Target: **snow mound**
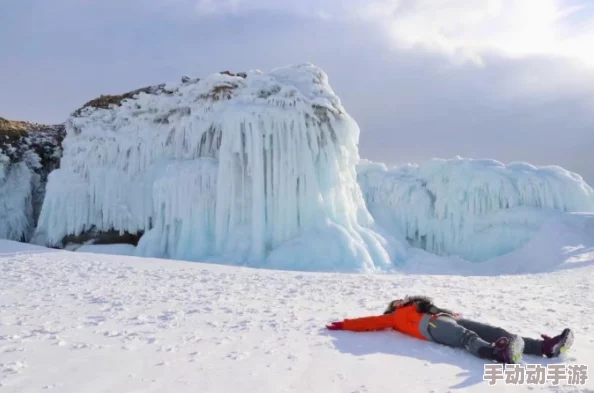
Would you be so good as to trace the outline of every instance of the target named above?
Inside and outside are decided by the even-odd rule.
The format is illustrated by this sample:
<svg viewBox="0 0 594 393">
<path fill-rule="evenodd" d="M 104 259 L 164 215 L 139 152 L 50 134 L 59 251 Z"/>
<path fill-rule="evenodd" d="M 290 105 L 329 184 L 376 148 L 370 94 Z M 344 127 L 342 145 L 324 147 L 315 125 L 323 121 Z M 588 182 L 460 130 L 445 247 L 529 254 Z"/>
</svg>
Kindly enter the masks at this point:
<svg viewBox="0 0 594 393">
<path fill-rule="evenodd" d="M 254 71 L 243 74 L 219 73 L 200 79 L 183 78 L 182 83 L 157 86 L 118 96 L 103 96 L 75 112 L 66 122 L 67 134 L 60 168 L 51 174 L 36 234 L 36 243 L 58 245 L 66 235 L 75 235 L 89 230 L 144 233 L 137 248 L 140 255 L 196 260 L 209 258 L 222 262 L 284 268 L 291 268 L 289 261 L 298 261 L 305 270 L 317 270 L 320 261 L 336 270 L 371 270 L 388 267 L 403 258 L 405 247 L 402 242 L 380 233 L 366 207 L 356 179 L 359 128 L 345 111 L 329 84 L 325 73 L 311 64 L 276 69 L 268 73 Z M 334 252 L 326 255 L 323 247 L 302 247 L 315 237 Z"/>
<path fill-rule="evenodd" d="M 503 164 L 493 160 L 477 160 L 456 158 L 448 160 L 436 159 L 424 165 L 410 165 L 388 169 L 385 165 L 364 161 L 357 166 L 358 179 L 369 210 L 380 225 L 405 235 L 410 244 L 439 255 L 456 255 L 471 261 L 482 261 L 506 254 L 527 243 L 542 226 L 566 212 L 594 212 L 594 190 L 584 182 L 580 176 L 557 166 L 537 167 L 524 163 Z"/>
<path fill-rule="evenodd" d="M 14 257 L 21 254 L 27 254 L 49 252 L 59 252 L 59 250 L 56 250 L 31 244 L 8 240 L 0 239 L 0 257 Z"/>
<path fill-rule="evenodd" d="M 525 243 L 512 251 L 480 263 L 474 263 L 456 256 L 439 256 L 420 249 L 411 249 L 406 264 L 399 271 L 412 274 L 449 275 L 453 274 L 469 276 L 491 276 L 506 275 L 539 274 L 578 268 L 594 265 L 594 213 L 561 213 L 550 219 L 545 220 L 541 227 L 535 231 Z"/>
</svg>

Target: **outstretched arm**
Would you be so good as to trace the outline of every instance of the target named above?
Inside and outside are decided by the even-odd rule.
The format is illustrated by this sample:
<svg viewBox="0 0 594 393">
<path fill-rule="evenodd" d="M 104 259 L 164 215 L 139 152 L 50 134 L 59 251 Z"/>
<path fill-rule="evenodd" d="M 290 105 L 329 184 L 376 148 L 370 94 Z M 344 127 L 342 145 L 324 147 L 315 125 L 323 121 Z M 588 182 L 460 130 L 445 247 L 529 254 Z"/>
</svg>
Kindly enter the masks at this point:
<svg viewBox="0 0 594 393">
<path fill-rule="evenodd" d="M 361 332 L 366 331 L 372 331 L 381 330 L 394 327 L 395 325 L 393 315 L 383 315 L 379 316 L 374 316 L 351 319 L 346 319 L 341 322 L 335 322 L 326 327 L 330 330 L 345 330 Z"/>
</svg>

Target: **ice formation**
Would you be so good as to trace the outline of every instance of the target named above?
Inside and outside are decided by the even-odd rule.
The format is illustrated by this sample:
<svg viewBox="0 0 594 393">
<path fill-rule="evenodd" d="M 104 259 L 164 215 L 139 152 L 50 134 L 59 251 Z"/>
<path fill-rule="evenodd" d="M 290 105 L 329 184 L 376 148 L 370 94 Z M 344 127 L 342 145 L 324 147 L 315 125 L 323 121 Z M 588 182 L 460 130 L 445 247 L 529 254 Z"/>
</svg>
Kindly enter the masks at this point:
<svg viewBox="0 0 594 393">
<path fill-rule="evenodd" d="M 65 235 L 92 230 L 106 231 L 111 229 L 144 234 L 137 248 L 140 255 L 199 260 L 211 259 L 223 262 L 293 269 L 297 260 L 303 270 L 370 270 L 389 267 L 403 258 L 405 248 L 402 242 L 381 232 L 367 210 L 356 177 L 359 130 L 329 86 L 326 74 L 314 66 L 307 64 L 277 69 L 267 73 L 255 71 L 244 74 L 219 73 L 200 80 L 184 78 L 181 83 L 140 90 L 117 100 L 112 97 L 102 97 L 73 114 L 68 120 L 60 169 L 51 173 L 35 239 L 49 245 L 59 244 Z"/>
<path fill-rule="evenodd" d="M 577 175 L 556 166 L 537 168 L 523 162 L 506 165 L 490 160 L 436 160 L 424 165 L 388 169 L 385 165 L 359 161 L 358 149 L 359 129 L 332 90 L 323 71 L 310 64 L 275 69 L 268 73 L 254 71 L 243 74 L 221 73 L 202 79 L 183 78 L 181 83 L 149 87 L 118 96 L 102 96 L 74 112 L 67 121 L 61 166 L 50 174 L 34 242 L 52 246 L 60 246 L 67 235 L 118 231 L 141 237 L 136 250 L 137 255 L 299 270 L 367 271 L 390 268 L 407 259 L 410 245 L 441 255 L 456 255 L 471 261 L 481 261 L 508 253 L 525 243 L 550 219 L 574 211 L 594 212 L 594 191 Z M 21 158 L 27 165 L 0 165 L 0 237 L 16 238 L 29 231 L 34 212 L 31 187 L 35 187 L 35 155 Z"/>
<path fill-rule="evenodd" d="M 52 126 L 16 121 L 10 121 L 0 117 L 0 238 L 22 241 L 28 241 L 33 232 L 43 199 L 45 183 L 47 175 L 58 163 L 60 142 L 64 131 L 61 125 Z"/>
<path fill-rule="evenodd" d="M 0 153 L 0 239 L 22 240 L 27 239 L 32 229 L 33 219 L 32 189 L 33 183 L 33 175 L 25 163 L 18 163 L 9 165 L 7 156 Z"/>
<path fill-rule="evenodd" d="M 537 167 L 524 163 L 503 164 L 493 160 L 476 160 L 457 158 L 449 160 L 436 159 L 424 165 L 410 165 L 389 169 L 383 164 L 364 161 L 357 166 L 358 180 L 370 211 L 379 224 L 393 231 L 402 233 L 412 245 L 440 255 L 457 255 L 471 261 L 481 261 L 505 254 L 526 243 L 537 230 L 551 217 L 567 212 L 594 212 L 594 190 L 578 175 L 556 166 Z"/>
</svg>

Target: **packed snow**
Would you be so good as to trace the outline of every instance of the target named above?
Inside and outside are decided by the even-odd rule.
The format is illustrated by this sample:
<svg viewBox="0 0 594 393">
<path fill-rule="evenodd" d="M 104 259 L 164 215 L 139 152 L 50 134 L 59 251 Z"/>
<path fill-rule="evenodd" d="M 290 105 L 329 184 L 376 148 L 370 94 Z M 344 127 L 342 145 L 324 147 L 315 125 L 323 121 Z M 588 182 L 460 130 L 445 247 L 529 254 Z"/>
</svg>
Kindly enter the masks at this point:
<svg viewBox="0 0 594 393">
<path fill-rule="evenodd" d="M 197 260 L 208 258 L 240 264 L 284 268 L 297 259 L 306 270 L 319 270 L 320 259 L 334 270 L 369 271 L 389 268 L 404 259 L 406 247 L 403 241 L 377 228 L 366 207 L 356 180 L 359 128 L 346 112 L 331 88 L 325 73 L 311 64 L 277 69 L 267 73 L 253 71 L 243 75 L 215 74 L 202 79 L 185 79 L 181 84 L 164 86 L 158 94 L 141 93 L 109 109 L 86 107 L 68 119 L 60 168 L 51 173 L 35 239 L 36 244 L 59 245 L 65 235 L 92 230 L 116 230 L 144 234 L 138 247 L 139 255 Z M 326 248 L 331 252 L 320 255 Z"/>
<path fill-rule="evenodd" d="M 0 239 L 0 256 L 13 257 L 20 254 L 27 254 L 49 252 L 55 252 L 60 251 L 52 249 L 21 242 L 11 241 L 4 240 Z"/>
<path fill-rule="evenodd" d="M 82 245 L 75 248 L 72 250 L 77 252 L 92 253 L 114 255 L 125 255 L 132 256 L 136 255 L 136 250 L 135 246 L 128 244 L 102 244 L 98 245 L 94 244 L 87 245 Z"/>
<path fill-rule="evenodd" d="M 484 276 L 433 275 L 418 271 L 387 275 L 288 272 L 144 258 L 57 251 L 48 252 L 19 243 L 0 240 L 0 392 L 53 391 L 63 393 L 124 392 L 259 392 L 323 393 L 334 392 L 462 392 L 529 392 L 584 393 L 593 391 L 594 337 L 591 321 L 594 266 L 593 244 L 571 254 L 572 263 L 560 258 L 559 265 L 572 264 L 573 268 L 559 268 L 547 273 L 502 275 L 503 269 Z M 326 331 L 323 326 L 333 320 L 382 313 L 388 301 L 409 294 L 425 294 L 471 318 L 499 325 L 522 335 L 557 334 L 567 325 L 576 332 L 574 347 L 560 359 L 525 357 L 526 363 L 589 364 L 589 378 L 586 385 L 513 386 L 500 383 L 494 388 L 482 379 L 484 361 L 457 350 L 408 337 L 393 331 L 362 333 Z"/>
<path fill-rule="evenodd" d="M 508 165 L 492 160 L 476 160 L 457 158 L 449 160 L 436 159 L 423 165 L 410 165 L 389 169 L 383 164 L 364 161 L 358 165 L 358 180 L 365 197 L 368 208 L 378 223 L 394 232 L 401 232 L 412 245 L 439 255 L 456 255 L 471 261 L 484 261 L 510 252 L 527 243 L 544 224 L 563 218 L 566 212 L 594 212 L 594 190 L 578 175 L 556 166 L 537 167 L 524 163 L 512 163 Z"/>
</svg>

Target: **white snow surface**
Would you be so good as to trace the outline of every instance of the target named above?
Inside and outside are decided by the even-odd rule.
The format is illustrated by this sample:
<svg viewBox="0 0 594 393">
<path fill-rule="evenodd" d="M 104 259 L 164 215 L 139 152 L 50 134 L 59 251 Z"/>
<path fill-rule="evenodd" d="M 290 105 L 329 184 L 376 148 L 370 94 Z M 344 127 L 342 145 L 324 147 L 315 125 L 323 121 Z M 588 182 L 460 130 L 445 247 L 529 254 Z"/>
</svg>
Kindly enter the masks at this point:
<svg viewBox="0 0 594 393">
<path fill-rule="evenodd" d="M 34 254 L 46 252 L 58 252 L 59 250 L 52 249 L 44 247 L 31 244 L 7 240 L 0 239 L 0 256 L 13 257 L 20 254 Z"/>
<path fill-rule="evenodd" d="M 566 220 L 564 212 L 594 212 L 594 190 L 578 175 L 557 166 L 536 167 L 526 163 L 513 163 L 506 165 L 494 160 L 480 160 L 458 158 L 452 159 L 435 159 L 422 165 L 409 165 L 388 169 L 385 165 L 364 160 L 357 166 L 359 182 L 369 210 L 379 224 L 393 231 L 402 233 L 412 245 L 439 255 L 456 255 L 470 261 L 479 262 L 509 253 L 527 243 L 539 230 L 542 226 L 556 220 Z"/>
<path fill-rule="evenodd" d="M 128 244 L 90 244 L 86 245 L 82 245 L 73 250 L 77 252 L 91 253 L 113 255 L 125 255 L 132 256 L 136 255 L 136 249 L 134 245 Z"/>
<path fill-rule="evenodd" d="M 370 271 L 389 268 L 405 258 L 406 244 L 378 228 L 367 210 L 356 180 L 359 128 L 346 112 L 331 88 L 326 73 L 312 65 L 306 64 L 276 69 L 268 73 L 248 72 L 246 77 L 217 74 L 166 86 L 157 94 L 142 93 L 110 109 L 87 108 L 67 121 L 60 168 L 50 174 L 35 240 L 39 244 L 58 245 L 66 234 L 77 234 L 92 229 L 100 231 L 114 229 L 131 233 L 144 232 L 138 248 L 139 255 L 194 260 L 216 260 L 227 263 L 292 269 L 296 260 L 304 270 Z"/>
<path fill-rule="evenodd" d="M 0 392 L 104 393 L 109 392 L 202 392 L 314 393 L 349 392 L 529 392 L 584 393 L 594 391 L 591 370 L 594 360 L 594 334 L 590 317 L 594 306 L 594 249 L 591 245 L 569 251 L 557 250 L 557 256 L 570 251 L 571 256 L 557 258 L 557 265 L 545 268 L 537 261 L 521 261 L 541 270 L 531 274 L 510 274 L 506 267 L 495 262 L 469 265 L 476 269 L 492 268 L 489 274 L 462 276 L 452 269 L 436 275 L 418 269 L 390 275 L 290 272 L 154 259 L 61 251 L 45 252 L 38 247 L 0 240 Z M 569 325 L 575 332 L 574 348 L 560 359 L 525 357 L 526 363 L 589 364 L 590 377 L 586 385 L 532 386 L 499 385 L 492 387 L 482 379 L 484 361 L 458 350 L 411 338 L 393 331 L 361 333 L 326 331 L 323 325 L 342 318 L 381 314 L 389 300 L 409 294 L 425 294 L 471 318 L 494 324 L 525 336 L 537 337 L 541 333 L 556 334 Z M 540 250 L 547 259 L 551 248 Z M 550 242 L 557 233 L 548 231 Z"/>
</svg>

